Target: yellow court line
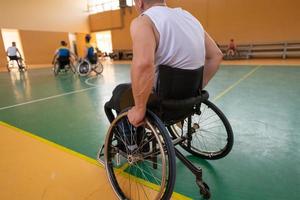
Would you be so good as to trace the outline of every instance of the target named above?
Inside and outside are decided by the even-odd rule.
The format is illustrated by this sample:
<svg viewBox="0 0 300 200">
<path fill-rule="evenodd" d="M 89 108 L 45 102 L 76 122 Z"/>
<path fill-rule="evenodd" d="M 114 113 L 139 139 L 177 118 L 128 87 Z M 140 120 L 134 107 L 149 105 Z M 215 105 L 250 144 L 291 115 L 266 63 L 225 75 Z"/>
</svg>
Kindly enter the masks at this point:
<svg viewBox="0 0 300 200">
<path fill-rule="evenodd" d="M 230 91 L 233 89 L 243 81 L 249 77 L 260 68 L 263 66 L 261 65 L 258 66 L 253 69 L 248 73 L 241 78 L 236 82 L 230 86 L 222 92 L 215 97 L 212 101 L 214 102 L 218 100 L 228 93 Z"/>
<path fill-rule="evenodd" d="M 50 141 L 36 135 L 34 135 L 34 134 L 16 127 L 2 121 L 0 121 L 0 125 L 10 128 L 39 141 L 54 147 L 59 149 L 65 152 L 80 158 L 86 161 L 99 167 L 103 168 L 105 167 L 96 160 L 77 152 L 65 147 Z M 174 197 L 179 200 L 192 200 L 192 199 L 176 192 L 173 192 L 172 198 L 173 197 Z M 155 188 L 151 185 L 151 183 L 141 179 L 140 182 L 146 186 L 150 187 L 151 189 Z"/>
<path fill-rule="evenodd" d="M 41 142 L 42 142 L 55 147 L 65 152 L 69 153 L 86 161 L 92 164 L 99 166 L 103 168 L 103 166 L 96 160 L 82 154 L 65 147 L 50 141 L 38 136 L 34 134 L 21 129 L 6 123 L 2 121 L 0 121 L 0 125 L 7 127 L 22 133 Z"/>
</svg>

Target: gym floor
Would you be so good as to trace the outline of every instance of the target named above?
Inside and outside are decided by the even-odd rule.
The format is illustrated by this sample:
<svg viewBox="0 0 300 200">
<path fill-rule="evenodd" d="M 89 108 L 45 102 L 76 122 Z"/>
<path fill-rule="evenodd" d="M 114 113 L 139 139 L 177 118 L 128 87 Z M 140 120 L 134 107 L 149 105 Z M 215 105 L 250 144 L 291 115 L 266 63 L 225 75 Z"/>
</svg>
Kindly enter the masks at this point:
<svg viewBox="0 0 300 200">
<path fill-rule="evenodd" d="M 0 199 L 57 199 L 58 195 L 62 199 L 111 199 L 115 198 L 105 176 L 105 171 L 95 160 L 98 149 L 103 144 L 106 132 L 109 125 L 103 110 L 103 105 L 111 96 L 113 88 L 118 84 L 130 81 L 129 70 L 131 65 L 125 64 L 105 64 L 103 76 L 79 77 L 70 73 L 54 76 L 50 68 L 32 69 L 25 73 L 13 72 L 9 73 L 5 72 L 0 73 L 0 142 L 0 189 Z M 300 133 L 300 65 L 231 65 L 226 64 L 222 66 L 214 78 L 206 88 L 210 94 L 210 98 L 225 114 L 231 123 L 235 137 L 235 141 L 232 152 L 225 158 L 214 161 L 206 161 L 187 154 L 189 159 L 203 168 L 204 179 L 211 188 L 212 199 L 233 200 L 251 200 L 255 199 L 274 200 L 280 200 L 284 199 L 295 200 L 300 199 Z M 193 176 L 178 160 L 177 165 L 177 175 L 174 199 L 201 199 Z"/>
</svg>

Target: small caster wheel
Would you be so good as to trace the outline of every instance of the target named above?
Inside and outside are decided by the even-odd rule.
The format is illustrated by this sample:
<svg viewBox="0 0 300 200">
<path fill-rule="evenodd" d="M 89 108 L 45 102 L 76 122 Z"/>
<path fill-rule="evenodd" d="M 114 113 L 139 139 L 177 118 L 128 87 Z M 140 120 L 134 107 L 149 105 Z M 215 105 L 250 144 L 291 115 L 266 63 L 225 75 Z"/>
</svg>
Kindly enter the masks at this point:
<svg viewBox="0 0 300 200">
<path fill-rule="evenodd" d="M 210 199 L 211 196 L 208 185 L 205 183 L 203 183 L 204 187 L 205 188 L 200 188 L 200 196 L 201 194 L 203 198 L 206 199 Z"/>
<path fill-rule="evenodd" d="M 210 190 L 209 192 L 209 187 L 205 182 L 199 181 L 197 180 L 196 182 L 200 189 L 200 195 L 205 199 L 210 199 L 211 195 Z"/>
</svg>

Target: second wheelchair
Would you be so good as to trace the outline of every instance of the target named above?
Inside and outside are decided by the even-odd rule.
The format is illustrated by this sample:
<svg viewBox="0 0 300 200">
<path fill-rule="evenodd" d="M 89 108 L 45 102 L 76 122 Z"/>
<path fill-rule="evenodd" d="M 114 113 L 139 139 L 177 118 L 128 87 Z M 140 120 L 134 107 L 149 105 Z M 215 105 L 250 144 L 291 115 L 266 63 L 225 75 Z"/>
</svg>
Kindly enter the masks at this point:
<svg viewBox="0 0 300 200">
<path fill-rule="evenodd" d="M 10 56 L 9 60 L 10 61 L 8 61 L 6 66 L 9 73 L 12 69 L 17 68 L 18 68 L 18 69 L 20 72 L 25 71 L 27 71 L 27 66 L 23 58 L 21 57 L 14 56 L 16 57 L 12 59 Z"/>
<path fill-rule="evenodd" d="M 81 76 L 86 76 L 90 74 L 91 72 L 95 72 L 97 76 L 98 75 L 102 74 L 103 70 L 103 66 L 99 59 L 97 55 L 95 53 L 95 57 L 92 59 L 80 59 L 77 65 L 76 69 L 77 73 Z"/>
<path fill-rule="evenodd" d="M 72 71 L 70 72 L 75 73 L 76 71 L 75 66 L 71 60 L 67 57 L 66 58 L 60 57 L 61 58 L 57 58 L 54 63 L 53 68 L 54 75 L 56 76 L 61 72 L 65 72 L 65 73 L 69 71 Z"/>
</svg>

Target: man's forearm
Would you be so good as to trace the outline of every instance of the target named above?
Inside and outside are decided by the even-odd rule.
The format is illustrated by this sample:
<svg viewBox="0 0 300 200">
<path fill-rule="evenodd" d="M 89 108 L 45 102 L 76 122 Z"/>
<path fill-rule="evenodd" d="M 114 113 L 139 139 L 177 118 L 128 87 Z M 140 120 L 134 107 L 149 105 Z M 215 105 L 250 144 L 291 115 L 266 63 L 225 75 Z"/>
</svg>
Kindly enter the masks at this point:
<svg viewBox="0 0 300 200">
<path fill-rule="evenodd" d="M 154 76 L 155 72 L 154 70 L 154 66 L 150 64 L 139 65 L 133 63 L 133 65 L 131 73 L 132 87 L 133 95 L 135 103 L 135 106 L 140 109 L 146 109 L 147 102 L 150 95 L 152 91 L 154 83 Z"/>
<path fill-rule="evenodd" d="M 203 88 L 205 87 L 215 74 L 218 71 L 219 67 L 220 64 L 222 60 L 222 56 L 218 56 L 216 57 L 211 59 L 207 59 L 205 63 L 204 69 L 203 82 Z"/>
</svg>

